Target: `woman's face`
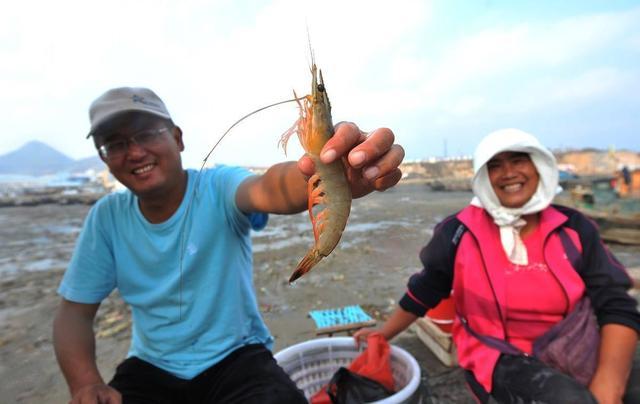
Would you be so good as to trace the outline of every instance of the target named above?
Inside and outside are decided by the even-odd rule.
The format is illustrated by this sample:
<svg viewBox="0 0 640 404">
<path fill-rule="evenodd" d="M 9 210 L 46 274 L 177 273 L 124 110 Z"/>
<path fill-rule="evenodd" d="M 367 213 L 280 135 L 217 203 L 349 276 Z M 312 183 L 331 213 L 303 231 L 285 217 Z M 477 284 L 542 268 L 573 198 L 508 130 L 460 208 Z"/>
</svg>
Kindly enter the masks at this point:
<svg viewBox="0 0 640 404">
<path fill-rule="evenodd" d="M 535 193 L 538 187 L 539 179 L 539 175 L 535 166 L 530 158 L 529 154 L 521 152 L 501 152 L 491 158 L 487 164 L 489 179 L 494 191 L 498 198 L 502 206 L 510 208 L 517 208 L 521 207 L 527 203 Z"/>
</svg>

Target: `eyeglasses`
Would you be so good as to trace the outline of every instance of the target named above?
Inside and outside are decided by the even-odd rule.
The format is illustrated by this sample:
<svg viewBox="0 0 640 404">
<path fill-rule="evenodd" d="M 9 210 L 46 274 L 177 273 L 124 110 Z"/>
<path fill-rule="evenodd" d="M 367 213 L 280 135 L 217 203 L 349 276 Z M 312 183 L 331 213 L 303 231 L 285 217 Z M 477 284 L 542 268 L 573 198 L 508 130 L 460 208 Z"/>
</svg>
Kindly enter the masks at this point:
<svg viewBox="0 0 640 404">
<path fill-rule="evenodd" d="M 135 144 L 142 147 L 146 147 L 151 146 L 157 143 L 163 133 L 168 132 L 169 128 L 163 127 L 165 128 L 148 129 L 138 132 L 128 138 L 105 143 L 98 147 L 99 154 L 105 159 L 112 159 L 120 157 L 126 154 L 131 143 Z"/>
</svg>

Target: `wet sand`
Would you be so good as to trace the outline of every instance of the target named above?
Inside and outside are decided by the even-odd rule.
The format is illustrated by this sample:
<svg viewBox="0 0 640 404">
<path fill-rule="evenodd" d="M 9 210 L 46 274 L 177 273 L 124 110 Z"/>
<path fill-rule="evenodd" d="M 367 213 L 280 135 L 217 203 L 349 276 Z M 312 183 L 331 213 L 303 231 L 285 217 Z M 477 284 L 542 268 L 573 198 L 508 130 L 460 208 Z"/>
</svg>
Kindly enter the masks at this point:
<svg viewBox="0 0 640 404">
<path fill-rule="evenodd" d="M 354 201 L 351 217 L 341 243 L 333 254 L 322 262 L 310 273 L 291 286 L 286 280 L 313 241 L 307 213 L 291 216 L 271 216 L 268 229 L 254 234 L 254 281 L 262 313 L 275 338 L 275 350 L 315 337 L 313 321 L 307 316 L 308 311 L 358 304 L 380 321 L 389 314 L 404 291 L 407 278 L 419 269 L 418 252 L 428 240 L 436 223 L 467 204 L 471 195 L 465 192 L 438 193 L 429 191 L 424 184 L 398 185 L 391 190 Z M 82 205 L 44 205 L 35 207 L 0 208 L 0 323 L 3 331 L 0 335 L 0 403 L 65 403 L 69 400 L 66 385 L 55 360 L 51 337 L 51 325 L 58 300 L 56 289 L 71 253 L 78 232 L 89 207 Z M 447 369 L 429 352 L 412 331 L 407 331 L 392 341 L 418 358 L 423 374 L 422 390 L 430 395 L 433 403 L 474 403 L 463 384 L 460 368 Z M 98 363 L 104 378 L 110 379 L 117 364 L 125 357 L 129 342 L 129 313 L 115 292 L 101 305 L 96 322 Z M 627 266 L 640 266 L 640 252 L 638 247 L 611 246 L 617 257 Z"/>
</svg>

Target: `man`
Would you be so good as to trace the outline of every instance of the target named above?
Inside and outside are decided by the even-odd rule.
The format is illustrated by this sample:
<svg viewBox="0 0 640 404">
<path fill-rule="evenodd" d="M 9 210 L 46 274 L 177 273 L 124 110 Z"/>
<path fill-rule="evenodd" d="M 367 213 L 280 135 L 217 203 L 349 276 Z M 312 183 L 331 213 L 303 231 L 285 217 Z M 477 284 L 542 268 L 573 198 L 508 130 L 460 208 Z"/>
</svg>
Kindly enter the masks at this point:
<svg viewBox="0 0 640 404">
<path fill-rule="evenodd" d="M 304 396 L 276 363 L 269 350 L 273 340 L 261 318 L 252 284 L 252 260 L 249 230 L 264 228 L 268 213 L 287 214 L 300 212 L 307 207 L 307 179 L 315 170 L 309 157 L 272 166 L 262 175 L 256 177 L 243 168 L 222 166 L 200 172 L 183 169 L 180 154 L 184 149 L 181 129 L 174 124 L 162 100 L 148 88 L 117 88 L 107 91 L 90 106 L 91 135 L 101 158 L 111 172 L 130 191 L 103 197 L 90 211 L 59 289 L 63 298 L 54 321 L 54 344 L 57 358 L 69 386 L 73 403 L 164 402 L 168 403 L 233 402 L 249 403 L 288 402 L 305 402 Z M 336 133 L 323 149 L 322 160 L 326 163 L 343 158 L 353 196 L 358 198 L 375 190 L 382 191 L 396 184 L 401 176 L 399 165 L 404 155 L 402 147 L 393 144 L 394 135 L 389 129 L 379 129 L 366 136 L 352 123 L 343 123 L 336 126 Z M 128 358 L 119 366 L 113 379 L 107 385 L 99 374 L 95 360 L 95 339 L 92 326 L 99 304 L 115 287 L 132 311 L 132 340 Z"/>
</svg>

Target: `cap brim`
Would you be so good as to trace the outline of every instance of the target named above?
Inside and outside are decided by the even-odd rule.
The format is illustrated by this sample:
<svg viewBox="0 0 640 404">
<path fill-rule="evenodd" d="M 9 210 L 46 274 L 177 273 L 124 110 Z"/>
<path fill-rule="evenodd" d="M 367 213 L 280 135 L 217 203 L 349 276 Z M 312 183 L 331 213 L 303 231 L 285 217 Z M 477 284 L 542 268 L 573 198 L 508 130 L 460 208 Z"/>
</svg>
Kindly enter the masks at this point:
<svg viewBox="0 0 640 404">
<path fill-rule="evenodd" d="M 156 116 L 165 119 L 171 120 L 170 116 L 159 112 L 153 111 L 146 109 L 127 109 L 129 110 L 119 111 L 114 113 L 106 116 L 102 118 L 99 122 L 95 123 L 85 138 L 87 139 L 92 136 L 93 136 L 100 126 L 117 117 L 124 114 L 133 112 L 150 115 Z"/>
</svg>

